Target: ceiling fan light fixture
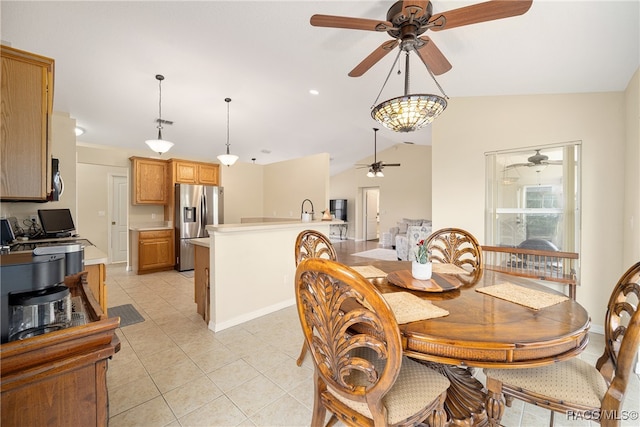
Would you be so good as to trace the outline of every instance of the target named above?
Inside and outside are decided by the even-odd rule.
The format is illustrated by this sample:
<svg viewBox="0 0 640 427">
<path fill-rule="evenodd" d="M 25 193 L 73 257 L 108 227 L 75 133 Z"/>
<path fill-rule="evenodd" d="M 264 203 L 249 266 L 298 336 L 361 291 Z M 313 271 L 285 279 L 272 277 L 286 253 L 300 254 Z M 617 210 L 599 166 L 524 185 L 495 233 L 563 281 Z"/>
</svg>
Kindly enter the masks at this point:
<svg viewBox="0 0 640 427">
<path fill-rule="evenodd" d="M 159 113 L 157 121 L 158 125 L 157 127 L 158 131 L 158 135 L 157 139 L 147 140 L 145 142 L 149 148 L 156 152 L 160 155 L 167 152 L 173 147 L 174 143 L 162 139 L 162 124 L 163 122 L 161 114 L 162 97 L 161 88 L 161 84 L 164 79 L 163 75 L 158 74 L 154 77 L 158 80 L 159 88 Z"/>
<path fill-rule="evenodd" d="M 230 154 L 230 148 L 229 150 L 230 145 L 229 140 L 229 105 L 232 99 L 228 98 L 225 98 L 225 102 L 227 103 L 227 136 L 226 149 L 226 153 L 221 155 L 217 156 L 218 159 L 223 165 L 228 166 L 232 165 L 240 158 L 236 155 Z"/>
<path fill-rule="evenodd" d="M 406 50 L 401 46 L 400 50 L 379 93 L 378 98 L 382 92 L 401 54 L 404 50 L 406 55 L 405 60 L 404 91 L 404 95 L 393 98 L 376 105 L 372 109 L 371 114 L 372 118 L 390 130 L 397 132 L 410 132 L 419 130 L 432 122 L 445 110 L 447 106 L 446 95 L 437 81 L 433 73 L 425 63 L 427 70 L 437 86 L 440 90 L 443 96 L 428 94 L 409 94 L 409 84 L 410 64 L 409 55 L 412 49 Z"/>
<path fill-rule="evenodd" d="M 429 124 L 442 113 L 447 106 L 447 101 L 441 96 L 429 94 L 414 94 L 412 95 L 406 95 L 390 99 L 381 103 L 374 107 L 371 113 L 372 118 L 390 130 L 398 132 L 409 132 L 418 130 Z"/>
<path fill-rule="evenodd" d="M 370 168 L 366 176 L 370 178 L 372 178 L 376 176 L 376 174 L 374 173 L 372 168 Z"/>
<path fill-rule="evenodd" d="M 382 171 L 378 170 L 375 174 L 376 177 L 384 177 L 384 175 Z"/>
</svg>

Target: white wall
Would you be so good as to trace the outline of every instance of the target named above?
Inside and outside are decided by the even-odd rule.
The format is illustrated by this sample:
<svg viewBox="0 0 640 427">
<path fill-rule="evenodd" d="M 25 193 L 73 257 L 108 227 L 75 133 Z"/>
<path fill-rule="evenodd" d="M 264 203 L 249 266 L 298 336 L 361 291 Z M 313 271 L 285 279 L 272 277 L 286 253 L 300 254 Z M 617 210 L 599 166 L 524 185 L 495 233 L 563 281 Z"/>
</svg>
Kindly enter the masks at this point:
<svg viewBox="0 0 640 427">
<path fill-rule="evenodd" d="M 638 139 L 627 144 L 625 137 L 625 93 L 608 93 L 462 98 L 451 99 L 447 110 L 433 123 L 433 213 L 434 229 L 455 225 L 468 230 L 484 242 L 484 152 L 578 140 L 582 140 L 582 246 L 580 250 L 582 283 L 577 292 L 578 301 L 586 307 L 595 325 L 602 325 L 607 302 L 612 288 L 627 267 L 623 254 L 624 229 L 623 208 L 625 204 L 625 145 L 638 146 Z"/>
<path fill-rule="evenodd" d="M 422 145 L 398 144 L 377 153 L 377 159 L 388 163 L 401 163 L 401 167 L 389 167 L 384 169 L 385 176 L 381 178 L 370 178 L 366 177 L 367 169 L 359 169 L 355 167 L 331 177 L 330 199 L 347 199 L 348 229 L 348 238 L 363 239 L 363 228 L 361 223 L 362 207 L 361 189 L 369 187 L 378 187 L 380 191 L 379 205 L 380 213 L 380 233 L 386 232 L 403 218 L 420 219 L 431 219 L 432 205 L 431 188 L 432 146 Z M 373 162 L 373 155 L 357 162 L 359 164 L 369 164 Z"/>
</svg>

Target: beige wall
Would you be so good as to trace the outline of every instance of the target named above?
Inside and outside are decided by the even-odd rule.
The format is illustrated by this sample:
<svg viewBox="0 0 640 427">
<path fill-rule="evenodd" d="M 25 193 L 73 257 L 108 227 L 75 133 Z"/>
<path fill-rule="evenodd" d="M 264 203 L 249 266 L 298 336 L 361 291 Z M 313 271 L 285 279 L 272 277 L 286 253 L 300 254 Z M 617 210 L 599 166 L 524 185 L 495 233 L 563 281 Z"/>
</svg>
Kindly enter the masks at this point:
<svg viewBox="0 0 640 427">
<path fill-rule="evenodd" d="M 78 204 L 77 206 L 75 134 L 74 129 L 77 122 L 66 113 L 54 112 L 51 121 L 51 157 L 59 159 L 61 175 L 64 181 L 64 192 L 59 201 L 54 201 L 42 203 L 0 203 L 0 213 L 6 217 L 15 216 L 21 224 L 32 215 L 37 215 L 37 209 L 56 209 L 67 208 L 71 211 L 78 233 L 84 232 L 77 221 Z"/>
<path fill-rule="evenodd" d="M 444 113 L 433 124 L 433 213 L 434 229 L 450 226 L 457 226 L 470 230 L 483 244 L 484 238 L 484 152 L 578 140 L 582 140 L 582 239 L 580 251 L 582 284 L 577 293 L 578 301 L 586 307 L 597 327 L 601 327 L 611 289 L 628 266 L 629 260 L 638 254 L 624 255 L 625 241 L 638 238 L 637 230 L 627 236 L 624 216 L 625 194 L 637 199 L 638 181 L 626 183 L 636 189 L 625 192 L 625 154 L 631 152 L 637 153 L 639 142 L 637 136 L 625 135 L 626 110 L 633 107 L 625 107 L 625 93 L 609 93 L 463 98 L 453 99 Z M 634 104 L 637 112 L 638 93 L 626 97 L 628 103 Z M 637 157 L 629 164 L 637 169 Z M 637 73 L 631 86 L 637 86 Z M 637 120 L 632 126 L 637 127 Z"/>
<path fill-rule="evenodd" d="M 316 219 L 321 219 L 321 213 L 324 209 L 329 207 L 329 156 L 326 152 L 294 160 L 273 163 L 265 166 L 264 183 L 264 193 L 263 210 L 264 216 L 300 219 L 301 215 L 302 204 L 305 199 L 309 199 L 312 203 Z M 311 206 L 307 201 L 304 208 L 306 212 L 311 212 Z"/>
<path fill-rule="evenodd" d="M 629 266 L 636 262 L 640 261 L 640 147 L 640 69 L 637 70 L 625 92 L 626 130 L 625 165 L 625 201 L 623 221 L 624 227 L 623 233 L 625 237 L 624 242 L 623 265 Z"/>
<path fill-rule="evenodd" d="M 347 199 L 348 229 L 348 237 L 363 240 L 362 209 L 362 189 L 372 187 L 379 187 L 380 233 L 387 231 L 403 218 L 422 219 L 430 219 L 432 210 L 431 183 L 432 146 L 423 145 L 397 144 L 376 154 L 378 159 L 388 163 L 401 163 L 401 167 L 389 167 L 384 169 L 385 176 L 381 178 L 370 178 L 366 177 L 367 169 L 358 169 L 354 167 L 346 171 L 331 177 L 330 199 Z M 359 164 L 369 164 L 373 162 L 373 155 L 357 162 Z"/>
</svg>

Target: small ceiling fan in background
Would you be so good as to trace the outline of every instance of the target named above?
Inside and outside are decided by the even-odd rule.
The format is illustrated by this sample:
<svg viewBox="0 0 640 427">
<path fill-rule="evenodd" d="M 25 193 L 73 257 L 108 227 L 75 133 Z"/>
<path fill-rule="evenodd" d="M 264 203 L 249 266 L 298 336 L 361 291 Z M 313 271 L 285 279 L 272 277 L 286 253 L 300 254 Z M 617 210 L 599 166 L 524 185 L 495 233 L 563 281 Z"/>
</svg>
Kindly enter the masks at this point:
<svg viewBox="0 0 640 427">
<path fill-rule="evenodd" d="M 505 169 L 510 169 L 520 167 L 545 167 L 549 165 L 562 165 L 564 161 L 560 160 L 549 160 L 548 156 L 544 154 L 541 154 L 541 149 L 536 149 L 535 154 L 527 158 L 527 163 L 516 163 L 510 164 L 505 166 Z"/>
<path fill-rule="evenodd" d="M 402 165 L 399 163 L 387 164 L 382 161 L 377 161 L 377 134 L 378 128 L 373 128 L 374 132 L 374 162 L 370 164 L 357 164 L 356 166 L 359 168 L 369 168 L 367 175 L 369 177 L 385 177 L 382 171 L 386 166 L 393 167 L 397 167 Z"/>
<path fill-rule="evenodd" d="M 383 43 L 368 56 L 348 74 L 352 77 L 358 77 L 362 75 L 391 51 L 399 46 L 401 50 L 408 52 L 414 50 L 430 71 L 436 75 L 440 75 L 448 71 L 452 68 L 451 64 L 428 36 L 420 36 L 428 30 L 439 31 L 472 24 L 521 15 L 528 11 L 532 4 L 532 0 L 492 0 L 439 13 L 432 14 L 432 3 L 427 0 L 405 0 L 395 2 L 388 11 L 386 20 L 380 20 L 316 14 L 311 17 L 310 22 L 312 26 L 363 30 L 379 32 L 387 32 L 393 39 Z"/>
</svg>

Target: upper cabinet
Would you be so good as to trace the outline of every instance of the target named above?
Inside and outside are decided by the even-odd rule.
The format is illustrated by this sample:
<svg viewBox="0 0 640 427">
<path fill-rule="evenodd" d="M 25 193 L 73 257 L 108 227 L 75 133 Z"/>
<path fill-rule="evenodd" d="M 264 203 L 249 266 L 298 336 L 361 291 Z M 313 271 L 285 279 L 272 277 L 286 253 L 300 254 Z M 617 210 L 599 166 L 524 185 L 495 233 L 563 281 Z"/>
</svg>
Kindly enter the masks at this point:
<svg viewBox="0 0 640 427">
<path fill-rule="evenodd" d="M 197 184 L 212 185 L 219 185 L 219 164 L 214 164 L 172 159 L 171 161 L 173 170 L 174 182 L 177 183 Z"/>
<path fill-rule="evenodd" d="M 7 201 L 46 201 L 51 188 L 51 178 L 48 172 L 49 157 L 50 117 L 52 113 L 54 60 L 49 58 L 1 45 L 0 49 L 1 63 L 1 92 L 0 169 L 0 199 Z"/>
<path fill-rule="evenodd" d="M 169 202 L 168 191 L 168 163 L 164 160 L 136 157 L 131 157 L 132 166 L 133 188 L 132 204 L 137 205 L 142 205 L 146 204 L 155 205 L 165 205 Z"/>
</svg>

